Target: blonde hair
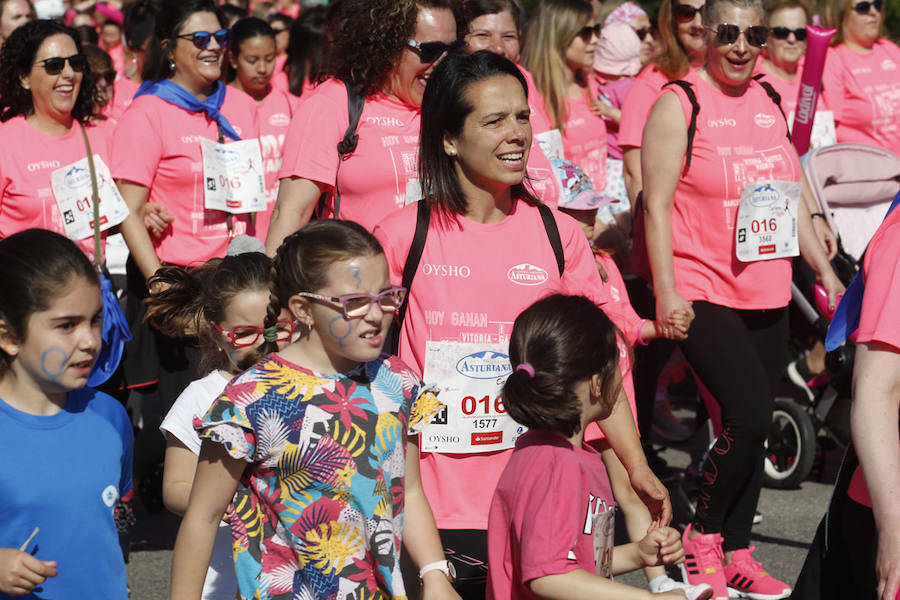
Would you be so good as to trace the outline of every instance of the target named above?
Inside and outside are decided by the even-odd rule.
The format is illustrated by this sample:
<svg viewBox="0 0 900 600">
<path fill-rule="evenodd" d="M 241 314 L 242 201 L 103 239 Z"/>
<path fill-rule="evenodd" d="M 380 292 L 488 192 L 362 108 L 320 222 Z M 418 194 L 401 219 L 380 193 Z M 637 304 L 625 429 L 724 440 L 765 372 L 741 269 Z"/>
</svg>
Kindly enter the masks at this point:
<svg viewBox="0 0 900 600">
<path fill-rule="evenodd" d="M 665 51 L 655 61 L 656 68 L 660 71 L 670 80 L 679 79 L 685 76 L 690 71 L 690 59 L 677 34 L 677 21 L 674 17 L 674 10 L 675 0 L 662 0 L 658 14 L 658 22 L 659 30 Z"/>
<path fill-rule="evenodd" d="M 589 23 L 593 12 L 590 4 L 583 0 L 542 0 L 529 22 L 522 54 L 522 63 L 533 75 L 536 86 L 545 99 L 546 107 L 554 126 L 564 132 L 564 125 L 567 119 L 565 74 L 567 67 L 564 57 L 569 46 L 581 29 Z M 580 72 L 575 74 L 583 84 L 585 74 Z"/>
<path fill-rule="evenodd" d="M 834 46 L 839 45 L 845 41 L 844 32 L 844 22 L 849 11 L 855 0 L 824 0 L 821 4 L 821 9 L 823 24 L 827 27 L 835 28 L 836 32 L 829 45 Z M 887 11 L 887 5 L 883 10 Z M 881 26 L 884 27 L 884 19 Z M 885 16 L 883 11 L 882 16 Z"/>
</svg>

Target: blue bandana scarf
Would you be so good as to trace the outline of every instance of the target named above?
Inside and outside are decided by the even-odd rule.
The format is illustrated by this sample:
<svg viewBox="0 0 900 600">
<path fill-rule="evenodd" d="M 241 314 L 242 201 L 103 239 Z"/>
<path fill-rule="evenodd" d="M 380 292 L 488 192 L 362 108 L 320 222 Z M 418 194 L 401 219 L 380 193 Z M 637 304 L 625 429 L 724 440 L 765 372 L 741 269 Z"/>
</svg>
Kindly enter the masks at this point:
<svg viewBox="0 0 900 600">
<path fill-rule="evenodd" d="M 858 329 L 865 286 L 862 277 L 862 268 L 860 268 L 846 290 L 838 305 L 826 336 L 826 351 L 833 351 L 842 345 L 850 335 Z M 897 193 L 884 219 L 900 204 L 900 193 Z"/>
<path fill-rule="evenodd" d="M 154 95 L 167 102 L 193 112 L 204 112 L 212 119 L 216 121 L 223 133 L 235 141 L 240 141 L 241 139 L 225 116 L 219 110 L 224 102 L 226 90 L 226 86 L 220 81 L 216 82 L 214 91 L 203 101 L 198 100 L 194 95 L 179 85 L 169 80 L 164 79 L 156 82 L 148 81 L 143 82 L 133 98 L 149 94 Z"/>
</svg>

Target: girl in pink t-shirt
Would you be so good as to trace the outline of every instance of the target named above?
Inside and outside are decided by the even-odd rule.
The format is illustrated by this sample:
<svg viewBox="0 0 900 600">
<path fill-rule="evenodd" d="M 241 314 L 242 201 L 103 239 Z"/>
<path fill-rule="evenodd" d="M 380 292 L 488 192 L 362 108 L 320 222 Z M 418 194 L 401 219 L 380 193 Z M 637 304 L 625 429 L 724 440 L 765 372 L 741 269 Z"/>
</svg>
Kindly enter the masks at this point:
<svg viewBox="0 0 900 600">
<path fill-rule="evenodd" d="M 611 576 L 647 566 L 680 563 L 685 555 L 676 530 L 656 524 L 643 532 L 641 541 L 613 547 L 614 503 L 603 464 L 597 452 L 583 440 L 586 426 L 609 417 L 622 386 L 618 370 L 618 329 L 589 298 L 556 294 L 537 301 L 516 317 L 510 340 L 510 361 L 513 368 L 503 387 L 504 403 L 511 417 L 530 429 L 520 437 L 493 495 L 488 525 L 489 583 L 488 599 L 497 600 L 529 600 L 545 597 L 562 598 L 580 596 L 609 600 L 625 597 L 685 598 L 680 590 L 651 594 L 611 580 Z M 713 590 L 707 585 L 701 598 L 708 598 Z"/>
<path fill-rule="evenodd" d="M 433 424 L 422 440 L 422 480 L 446 547 L 471 558 L 456 562 L 459 593 L 466 598 L 483 598 L 487 556 L 485 535 L 491 494 L 521 430 L 504 412 L 499 387 L 509 370 L 506 360 L 510 328 L 520 310 L 552 291 L 585 295 L 604 307 L 610 303 L 583 232 L 573 220 L 538 203 L 523 184 L 532 137 L 524 76 L 511 61 L 490 52 L 448 56 L 432 73 L 424 98 L 419 173 L 424 190 L 432 190 L 426 200 L 383 219 L 374 232 L 384 245 L 394 283 L 412 280 L 407 310 L 399 334 L 399 356 L 442 388 L 442 401 L 449 407 L 443 423 Z M 646 464 L 625 399 L 604 425 L 604 432 L 632 475 L 631 483 L 647 500 L 655 519 L 667 523 L 670 518 L 668 498 Z M 428 227 L 414 273 L 407 267 L 418 219 L 427 218 Z"/>
<path fill-rule="evenodd" d="M 286 93 L 273 87 L 272 80 L 276 62 L 275 45 L 275 33 L 265 21 L 255 18 L 246 18 L 236 22 L 230 30 L 229 51 L 230 66 L 228 80 L 229 85 L 244 92 L 257 102 L 257 117 L 260 133 L 260 147 L 265 175 L 266 209 L 254 213 L 256 236 L 264 242 L 278 190 L 278 173 L 281 167 L 285 135 L 288 129 L 292 112 L 291 103 Z"/>
<path fill-rule="evenodd" d="M 299 106 L 287 134 L 278 197 L 266 243 L 268 252 L 272 255 L 285 237 L 308 221 L 319 207 L 319 217 L 354 220 L 371 231 L 383 217 L 422 197 L 416 174 L 416 159 L 420 122 L 419 108 L 425 86 L 436 64 L 448 53 L 459 49 L 456 22 L 449 0 L 431 0 L 425 3 L 405 3 L 401 11 L 394 0 L 369 0 L 339 11 L 332 25 L 330 59 L 322 69 L 331 77 L 317 86 Z M 339 153 L 338 144 L 343 141 L 350 123 L 348 85 L 363 102 L 356 133 L 358 137 L 353 151 Z"/>
<path fill-rule="evenodd" d="M 834 115 L 838 142 L 851 142 L 881 147 L 900 155 L 900 48 L 882 35 L 885 8 L 883 2 L 864 2 L 857 0 L 836 1 L 826 4 L 826 24 L 839 30 L 832 40 L 834 45 L 828 52 L 823 79 L 823 96 Z"/>
</svg>

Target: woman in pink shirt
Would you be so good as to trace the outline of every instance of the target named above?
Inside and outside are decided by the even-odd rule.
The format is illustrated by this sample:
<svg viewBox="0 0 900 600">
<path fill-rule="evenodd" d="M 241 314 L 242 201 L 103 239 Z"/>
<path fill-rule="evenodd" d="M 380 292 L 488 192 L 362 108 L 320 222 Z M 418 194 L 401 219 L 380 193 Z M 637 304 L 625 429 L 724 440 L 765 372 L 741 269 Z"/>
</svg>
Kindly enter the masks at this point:
<svg viewBox="0 0 900 600">
<path fill-rule="evenodd" d="M 47 229 L 71 237 L 89 256 L 93 256 L 93 232 L 90 226 L 74 229 L 75 213 L 93 222 L 92 215 L 66 203 L 72 189 L 68 184 L 79 178 L 78 173 L 88 174 L 73 164 L 86 158 L 87 154 L 82 128 L 86 127 L 93 153 L 107 166 L 110 161 L 107 130 L 89 125 L 94 109 L 95 86 L 79 39 L 75 31 L 55 21 L 29 21 L 14 31 L 0 53 L 0 201 L 0 238 L 31 228 Z"/>
<path fill-rule="evenodd" d="M 463 3 L 462 16 L 467 51 L 489 50 L 516 63 L 528 83 L 528 93 L 533 139 L 528 168 L 528 183 L 537 197 L 545 204 L 556 208 L 559 198 L 559 188 L 549 159 L 540 146 L 537 135 L 554 129 L 546 112 L 544 100 L 535 86 L 532 75 L 520 65 L 521 12 L 514 0 L 467 0 Z"/>
<path fill-rule="evenodd" d="M 554 291 L 587 296 L 606 309 L 610 299 L 595 266 L 585 235 L 574 220 L 540 204 L 523 183 L 532 138 L 525 78 L 513 63 L 491 52 L 481 51 L 466 55 L 452 55 L 434 70 L 423 100 L 423 123 L 418 167 L 423 189 L 432 191 L 425 200 L 389 215 L 374 230 L 384 246 L 394 284 L 413 276 L 399 336 L 399 356 L 408 364 L 441 386 L 441 400 L 449 407 L 442 423 L 426 431 L 422 439 L 421 478 L 449 556 L 456 556 L 457 589 L 464 598 L 483 598 L 487 565 L 486 530 L 491 495 L 522 428 L 506 417 L 499 389 L 509 371 L 508 344 L 511 327 L 518 313 L 534 301 Z M 630 473 L 632 484 L 657 521 L 665 523 L 672 518 L 667 494 L 646 464 L 624 396 L 617 411 L 600 425 Z M 425 235 L 419 259 L 407 268 L 416 229 Z M 420 219 L 427 219 L 427 229 L 421 229 Z"/>
<path fill-rule="evenodd" d="M 285 237 L 310 220 L 323 194 L 327 195 L 319 216 L 354 220 L 370 230 L 386 215 L 422 197 L 415 173 L 421 101 L 427 80 L 437 63 L 448 53 L 460 47 L 451 0 L 347 0 L 339 4 L 329 28 L 331 40 L 323 71 L 331 78 L 319 84 L 299 107 L 287 135 L 279 192 L 267 238 L 267 251 L 273 255 Z M 343 140 L 349 124 L 347 84 L 364 102 L 356 132 L 358 139 L 355 149 L 340 159 L 337 146 Z"/>
<path fill-rule="evenodd" d="M 882 35 L 885 5 L 883 0 L 830 0 L 824 4 L 823 14 L 826 25 L 837 28 L 825 65 L 823 80 L 823 96 L 834 115 L 838 142 L 851 142 L 881 147 L 900 155 L 900 48 Z"/>
<path fill-rule="evenodd" d="M 693 107 L 687 90 L 674 84 L 661 93 L 646 124 L 642 155 L 647 241 L 658 320 L 666 324 L 676 310 L 687 311 L 694 318 L 681 348 L 695 372 L 719 405 L 723 428 L 704 465 L 696 516 L 684 534 L 687 577 L 691 583 L 710 583 L 717 598 L 728 598 L 730 588 L 743 597 L 786 598 L 791 588 L 766 573 L 753 558 L 749 535 L 762 481 L 764 447 L 787 340 L 787 305 L 790 299 L 791 257 L 801 253 L 828 292 L 831 306 L 843 290 L 814 233 L 807 204 L 800 196 L 812 197 L 796 153 L 787 136 L 787 124 L 778 108 L 752 74 L 766 36 L 763 5 L 755 0 L 708 0 L 702 19 L 709 32 L 706 65 L 683 79 L 702 110 L 692 120 L 697 129 L 690 135 Z"/>
<path fill-rule="evenodd" d="M 289 43 L 286 50 L 286 58 L 282 71 L 276 71 L 272 82 L 274 87 L 289 92 L 295 107 L 304 95 L 315 87 L 321 67 L 324 48 L 324 27 L 327 10 L 326 6 L 316 6 L 304 10 L 291 26 Z"/>
<path fill-rule="evenodd" d="M 763 59 L 759 64 L 759 70 L 780 94 L 783 111 L 788 115 L 796 110 L 797 98 L 802 72 L 801 68 L 806 50 L 807 31 L 806 26 L 812 16 L 812 8 L 806 0 L 779 0 L 767 6 L 767 15 L 768 37 L 766 46 L 763 52 Z M 823 102 L 820 97 L 818 109 L 822 109 Z"/>
<path fill-rule="evenodd" d="M 257 18 L 246 18 L 238 21 L 231 27 L 230 34 L 229 56 L 230 68 L 227 78 L 229 85 L 247 94 L 256 101 L 257 114 L 260 131 L 260 146 L 265 176 L 266 200 L 266 209 L 254 213 L 256 235 L 264 241 L 278 189 L 277 176 L 281 166 L 285 135 L 290 123 L 292 111 L 291 101 L 285 91 L 273 88 L 272 81 L 276 63 L 275 44 L 275 33 L 267 22 Z"/>
</svg>

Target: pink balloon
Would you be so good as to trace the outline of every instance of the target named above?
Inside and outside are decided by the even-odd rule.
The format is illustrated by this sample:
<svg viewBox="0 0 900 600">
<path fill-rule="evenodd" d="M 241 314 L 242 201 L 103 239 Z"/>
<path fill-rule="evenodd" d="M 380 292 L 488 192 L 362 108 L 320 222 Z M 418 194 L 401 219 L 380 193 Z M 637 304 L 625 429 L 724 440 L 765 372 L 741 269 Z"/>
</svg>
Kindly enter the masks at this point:
<svg viewBox="0 0 900 600">
<path fill-rule="evenodd" d="M 807 25 L 807 30 L 809 34 L 805 63 L 798 94 L 797 107 L 791 134 L 794 145 L 799 155 L 805 154 L 809 148 L 811 135 L 829 42 L 837 30 L 823 28 L 812 25 Z"/>
</svg>

